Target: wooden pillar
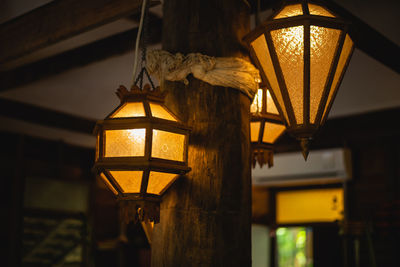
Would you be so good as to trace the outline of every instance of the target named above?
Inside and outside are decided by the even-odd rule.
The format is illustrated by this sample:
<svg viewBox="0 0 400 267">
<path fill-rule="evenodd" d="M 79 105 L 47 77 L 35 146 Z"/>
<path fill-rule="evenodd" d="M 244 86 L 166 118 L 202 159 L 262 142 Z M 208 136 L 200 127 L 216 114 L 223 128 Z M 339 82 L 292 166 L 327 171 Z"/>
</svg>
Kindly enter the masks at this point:
<svg viewBox="0 0 400 267">
<path fill-rule="evenodd" d="M 164 196 L 161 206 L 161 222 L 155 226 L 152 245 L 152 266 L 251 266 L 251 182 L 249 126 L 249 111 L 250 99 L 239 91 L 229 88 L 213 86 L 189 76 L 189 85 L 177 82 L 166 82 L 165 89 L 169 91 L 166 104 L 193 128 L 190 138 L 189 153 L 189 161 L 192 171 L 177 181 Z M 164 0 L 163 36 L 163 49 L 173 53 L 179 52 L 184 54 L 198 52 L 211 56 L 230 57 L 247 57 L 247 52 L 242 43 L 242 38 L 249 30 L 249 6 L 243 0 Z"/>
</svg>

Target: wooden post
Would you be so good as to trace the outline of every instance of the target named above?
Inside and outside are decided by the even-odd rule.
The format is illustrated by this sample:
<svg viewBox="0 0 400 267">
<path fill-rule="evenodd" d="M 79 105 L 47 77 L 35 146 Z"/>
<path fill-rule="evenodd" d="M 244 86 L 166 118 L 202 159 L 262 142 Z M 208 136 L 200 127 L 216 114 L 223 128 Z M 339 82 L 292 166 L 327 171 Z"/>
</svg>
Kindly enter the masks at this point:
<svg viewBox="0 0 400 267">
<path fill-rule="evenodd" d="M 249 114 L 250 99 L 239 91 L 229 88 L 213 86 L 189 76 L 189 86 L 176 82 L 166 82 L 164 89 L 169 91 L 165 103 L 193 128 L 190 136 L 189 155 L 189 165 L 193 170 L 178 180 L 165 195 L 161 207 L 161 222 L 155 226 L 153 234 L 152 251 L 152 266 L 251 266 L 251 240 L 250 236 L 251 218 L 251 192 Z M 184 54 L 198 52 L 211 56 L 230 57 L 247 57 L 247 52 L 241 41 L 243 36 L 249 31 L 249 7 L 243 0 L 164 0 L 163 49 L 173 53 L 179 52 Z"/>
</svg>

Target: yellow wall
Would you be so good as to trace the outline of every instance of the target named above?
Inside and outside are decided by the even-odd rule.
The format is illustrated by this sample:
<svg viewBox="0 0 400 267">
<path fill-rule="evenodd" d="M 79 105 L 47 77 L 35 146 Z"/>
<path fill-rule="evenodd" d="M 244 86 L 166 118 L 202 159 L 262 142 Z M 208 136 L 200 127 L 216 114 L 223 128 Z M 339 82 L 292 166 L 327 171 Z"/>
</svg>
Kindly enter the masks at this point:
<svg viewBox="0 0 400 267">
<path fill-rule="evenodd" d="M 276 220 L 278 224 L 295 223 L 322 222 L 331 222 L 343 219 L 343 189 L 339 188 L 333 189 L 322 189 L 300 190 L 278 192 L 276 198 Z"/>
</svg>

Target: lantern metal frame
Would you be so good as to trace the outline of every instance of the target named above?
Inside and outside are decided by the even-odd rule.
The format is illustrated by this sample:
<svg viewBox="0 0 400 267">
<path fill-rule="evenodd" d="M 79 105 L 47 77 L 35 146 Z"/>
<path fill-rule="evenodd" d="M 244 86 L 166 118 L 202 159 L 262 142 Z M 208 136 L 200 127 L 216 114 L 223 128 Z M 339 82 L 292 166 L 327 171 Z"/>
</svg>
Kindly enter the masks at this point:
<svg viewBox="0 0 400 267">
<path fill-rule="evenodd" d="M 288 133 L 300 140 L 304 152 L 308 153 L 308 149 L 309 141 L 312 137 L 326 121 L 329 112 L 331 108 L 354 50 L 354 42 L 339 78 L 332 95 L 330 103 L 327 102 L 346 36 L 348 33 L 350 24 L 329 9 L 324 2 L 314 0 L 302 0 L 298 1 L 290 0 L 283 2 L 282 6 L 270 15 L 266 21 L 262 23 L 246 36 L 244 38 L 250 52 L 251 57 L 255 64 L 259 69 L 263 82 L 271 89 L 271 84 L 251 44 L 255 40 L 262 35 L 264 35 L 271 58 L 276 77 L 285 107 L 281 106 L 273 90 L 271 90 L 271 95 L 284 122 L 287 128 Z M 303 124 L 297 124 L 294 110 L 292 106 L 280 63 L 271 38 L 271 31 L 296 26 L 304 26 L 303 75 Z M 341 30 L 327 77 L 316 115 L 314 123 L 310 122 L 310 30 L 310 25 Z M 290 17 L 274 19 L 285 7 L 293 4 L 301 4 L 303 14 Z M 310 15 L 308 7 L 308 3 L 315 4 L 324 8 L 331 13 L 335 15 L 335 18 L 317 15 Z M 287 119 L 283 115 L 287 114 Z M 283 109 L 287 110 L 284 114 Z"/>
<path fill-rule="evenodd" d="M 251 112 L 250 123 L 255 122 L 260 122 L 260 126 L 258 138 L 256 142 L 251 141 L 251 147 L 253 162 L 253 166 L 254 168 L 257 161 L 261 168 L 264 164 L 268 164 L 268 168 L 273 166 L 273 143 L 263 142 L 263 138 L 265 126 L 266 122 L 284 126 L 284 123 L 280 115 L 268 112 L 267 105 L 267 90 L 271 91 L 264 85 L 259 86 L 262 90 L 262 95 L 261 112 Z M 284 129 L 275 140 L 279 139 L 285 131 Z M 273 99 L 275 106 L 276 106 L 275 100 Z"/>
<path fill-rule="evenodd" d="M 124 86 L 120 86 L 117 93 L 121 102 L 105 119 L 98 121 L 95 127 L 94 132 L 97 138 L 95 163 L 93 168 L 97 174 L 103 173 L 109 184 L 114 190 L 110 189 L 116 194 L 117 200 L 125 203 L 120 204 L 125 207 L 130 200 L 135 207 L 126 207 L 125 212 L 125 220 L 129 221 L 132 216 L 139 216 L 139 220 L 148 220 L 157 223 L 159 220 L 159 203 L 163 194 L 176 179 L 179 175 L 183 175 L 192 169 L 188 165 L 188 141 L 191 128 L 182 123 L 176 117 L 164 104 L 165 93 L 161 93 L 158 86 L 155 91 L 151 90 L 149 86 L 145 85 L 143 91 L 136 86 L 133 86 L 130 92 Z M 105 157 L 106 130 L 126 130 L 128 129 L 146 129 L 144 154 L 143 156 L 109 157 Z M 153 135 L 153 130 L 159 130 L 179 134 L 185 136 L 183 152 L 183 161 L 172 160 L 157 158 L 152 156 Z M 118 183 L 109 172 L 112 171 L 142 171 L 142 179 L 139 193 L 124 193 Z M 178 175 L 158 194 L 147 193 L 147 189 L 149 177 L 151 171 L 174 174 Z M 124 117 L 112 118 L 111 116 L 127 103 L 135 103 L 142 102 L 144 106 L 145 116 L 141 117 Z M 152 116 L 150 103 L 160 104 L 171 115 L 178 121 L 173 121 Z"/>
</svg>

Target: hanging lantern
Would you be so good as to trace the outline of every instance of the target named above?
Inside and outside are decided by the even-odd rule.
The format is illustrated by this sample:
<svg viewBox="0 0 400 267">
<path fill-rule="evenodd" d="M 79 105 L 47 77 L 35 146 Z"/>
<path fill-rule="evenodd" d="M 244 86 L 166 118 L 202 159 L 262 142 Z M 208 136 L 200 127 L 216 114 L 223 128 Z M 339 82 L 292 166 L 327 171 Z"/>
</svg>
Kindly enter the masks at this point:
<svg viewBox="0 0 400 267">
<path fill-rule="evenodd" d="M 280 10 L 276 12 L 266 21 L 245 37 L 250 49 L 252 59 L 259 68 L 263 80 L 271 90 L 271 94 L 284 121 L 288 132 L 300 141 L 305 159 L 307 158 L 309 143 L 315 133 L 326 119 L 348 64 L 354 47 L 353 42 L 347 32 L 348 24 L 321 4 L 306 0 L 302 1 L 288 1 Z"/>
<path fill-rule="evenodd" d="M 115 194 L 123 209 L 123 216 L 126 221 L 135 220 L 159 222 L 159 203 L 162 195 L 180 174 L 184 174 L 190 170 L 187 163 L 189 128 L 184 125 L 163 105 L 165 95 L 161 93 L 158 86 L 155 90 L 150 90 L 150 86 L 146 85 L 141 91 L 138 86 L 133 86 L 131 92 L 122 86 L 118 89 L 117 94 L 121 101 L 120 105 L 103 120 L 97 122 L 95 133 L 97 137 L 96 156 L 94 168 L 111 191 Z"/>
<path fill-rule="evenodd" d="M 250 126 L 253 169 L 258 161 L 261 168 L 265 163 L 269 167 L 273 167 L 273 145 L 278 138 L 282 135 L 285 130 L 285 127 L 279 115 L 278 111 L 269 91 L 266 87 L 261 87 L 258 91 L 250 107 L 251 119 Z"/>
</svg>

